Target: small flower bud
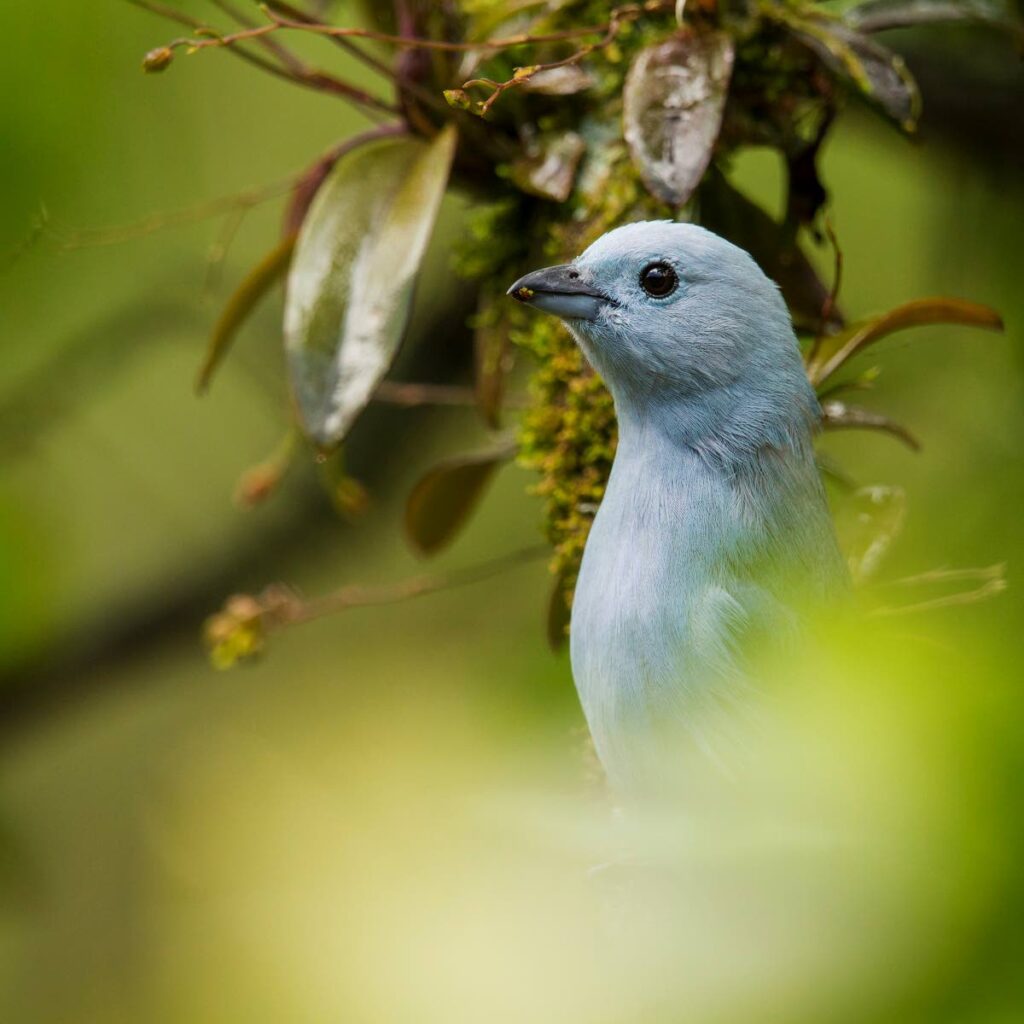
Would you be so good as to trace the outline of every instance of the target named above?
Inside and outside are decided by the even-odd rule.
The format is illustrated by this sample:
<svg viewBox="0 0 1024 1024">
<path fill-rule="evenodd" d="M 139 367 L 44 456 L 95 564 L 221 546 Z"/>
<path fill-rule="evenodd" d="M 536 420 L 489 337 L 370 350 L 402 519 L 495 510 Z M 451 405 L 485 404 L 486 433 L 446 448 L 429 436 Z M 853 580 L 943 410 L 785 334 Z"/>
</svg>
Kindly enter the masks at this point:
<svg viewBox="0 0 1024 1024">
<path fill-rule="evenodd" d="M 462 110 L 470 110 L 472 106 L 472 100 L 468 93 L 461 89 L 447 89 L 443 94 L 446 101 L 453 109 Z"/>
<path fill-rule="evenodd" d="M 164 46 L 152 50 L 145 55 L 142 64 L 143 70 L 147 73 L 155 73 L 163 71 L 168 67 L 174 58 L 173 50 L 169 47 Z"/>
</svg>

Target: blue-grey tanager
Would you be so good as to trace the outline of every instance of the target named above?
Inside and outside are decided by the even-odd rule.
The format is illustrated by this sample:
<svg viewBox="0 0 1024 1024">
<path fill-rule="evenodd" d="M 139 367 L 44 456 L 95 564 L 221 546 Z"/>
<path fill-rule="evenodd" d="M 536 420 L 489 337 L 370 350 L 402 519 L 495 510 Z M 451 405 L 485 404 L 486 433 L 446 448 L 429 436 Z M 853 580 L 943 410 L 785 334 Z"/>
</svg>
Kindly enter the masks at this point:
<svg viewBox="0 0 1024 1024">
<path fill-rule="evenodd" d="M 588 539 L 573 603 L 570 635 L 573 674 L 598 755 L 615 787 L 634 788 L 671 752 L 665 745 L 692 741 L 712 751 L 747 701 L 746 655 L 755 639 L 777 640 L 798 634 L 801 609 L 839 596 L 847 583 L 811 442 L 820 408 L 806 376 L 788 310 L 778 290 L 746 252 L 698 226 L 671 222 L 642 222 L 607 232 L 572 263 L 529 273 L 509 289 L 515 298 L 562 318 L 613 396 L 619 427 L 618 447 L 608 486 Z"/>
</svg>

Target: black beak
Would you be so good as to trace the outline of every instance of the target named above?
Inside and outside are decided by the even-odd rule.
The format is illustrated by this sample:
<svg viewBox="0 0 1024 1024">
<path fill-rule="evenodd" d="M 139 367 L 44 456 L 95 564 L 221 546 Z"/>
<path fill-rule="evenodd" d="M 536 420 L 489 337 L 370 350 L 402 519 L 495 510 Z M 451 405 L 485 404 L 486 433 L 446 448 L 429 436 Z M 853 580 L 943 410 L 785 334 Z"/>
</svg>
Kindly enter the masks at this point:
<svg viewBox="0 0 1024 1024">
<path fill-rule="evenodd" d="M 521 278 L 512 285 L 507 294 L 522 302 L 565 319 L 596 320 L 602 310 L 613 303 L 611 299 L 588 283 L 583 273 L 571 264 L 567 264 L 537 270 Z"/>
</svg>

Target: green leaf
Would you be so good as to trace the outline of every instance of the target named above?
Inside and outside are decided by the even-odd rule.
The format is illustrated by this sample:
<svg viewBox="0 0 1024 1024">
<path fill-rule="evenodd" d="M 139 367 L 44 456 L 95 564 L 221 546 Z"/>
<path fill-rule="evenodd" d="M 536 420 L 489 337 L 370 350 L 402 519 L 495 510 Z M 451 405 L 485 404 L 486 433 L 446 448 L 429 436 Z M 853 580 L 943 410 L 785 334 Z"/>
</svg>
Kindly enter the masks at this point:
<svg viewBox="0 0 1024 1024">
<path fill-rule="evenodd" d="M 867 99 L 906 132 L 914 132 L 920 111 L 920 97 L 917 85 L 901 57 L 846 23 L 816 12 L 793 12 L 781 5 L 773 10 L 800 41 L 819 57 L 824 65 L 838 77 L 849 82 Z"/>
<path fill-rule="evenodd" d="M 844 553 L 854 583 L 861 583 L 876 572 L 879 565 L 903 527 L 906 510 L 905 493 L 898 487 L 872 486 L 860 489 L 841 502 L 837 510 L 836 526 L 841 548 Z"/>
<path fill-rule="evenodd" d="M 206 355 L 197 378 L 196 388 L 199 393 L 205 392 L 209 386 L 213 374 L 224 358 L 237 332 L 261 299 L 287 270 L 295 248 L 296 235 L 289 235 L 281 240 L 246 276 L 229 299 L 215 325 L 208 344 Z"/>
<path fill-rule="evenodd" d="M 852 429 L 873 430 L 887 433 L 899 440 L 914 451 L 919 451 L 921 446 L 918 440 L 908 429 L 884 415 L 858 406 L 850 406 L 843 402 L 834 400 L 822 403 L 822 429 L 827 430 Z"/>
<path fill-rule="evenodd" d="M 498 468 L 511 459 L 515 452 L 514 445 L 447 459 L 432 468 L 415 484 L 407 500 L 405 515 L 406 532 L 412 546 L 421 554 L 433 554 L 449 544 L 472 514 Z"/>
<path fill-rule="evenodd" d="M 688 200 L 700 182 L 710 162 L 721 127 L 734 57 L 734 45 L 729 34 L 714 32 L 692 32 L 646 48 L 638 54 L 627 76 L 623 93 L 623 134 L 640 175 L 651 194 L 671 205 L 680 206 Z"/>
<path fill-rule="evenodd" d="M 900 306 L 880 316 L 863 321 L 828 339 L 819 349 L 808 367 L 808 376 L 815 387 L 819 386 L 854 356 L 876 341 L 890 334 L 910 327 L 933 324 L 961 324 L 999 331 L 1003 330 L 1003 321 L 996 311 L 986 306 L 958 299 L 937 297 L 916 300 Z"/>
<path fill-rule="evenodd" d="M 1012 3 L 1001 0 L 869 0 L 845 12 L 844 19 L 861 32 L 868 33 L 933 24 L 965 22 L 980 24 L 1010 31 L 1020 40 L 1024 34 L 1024 23 Z"/>
<path fill-rule="evenodd" d="M 332 447 L 342 440 L 391 365 L 407 327 L 415 281 L 447 185 L 456 143 L 455 129 L 449 125 L 429 145 L 405 136 L 370 143 L 343 156 L 320 188 L 300 231 L 289 278 L 284 321 L 285 344 L 293 390 L 304 430 L 321 447 Z"/>
</svg>

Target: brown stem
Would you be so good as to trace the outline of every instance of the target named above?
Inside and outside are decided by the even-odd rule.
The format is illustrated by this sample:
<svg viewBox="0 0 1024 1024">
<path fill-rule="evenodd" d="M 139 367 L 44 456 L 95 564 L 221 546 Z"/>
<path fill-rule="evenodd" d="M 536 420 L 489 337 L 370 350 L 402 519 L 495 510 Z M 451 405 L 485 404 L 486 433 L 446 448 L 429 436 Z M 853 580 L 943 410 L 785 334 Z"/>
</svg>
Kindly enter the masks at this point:
<svg viewBox="0 0 1024 1024">
<path fill-rule="evenodd" d="M 364 113 L 373 111 L 393 115 L 402 113 L 398 107 L 362 89 L 323 71 L 309 67 L 280 44 L 266 38 L 265 26 L 252 25 L 225 0 L 212 0 L 223 10 L 249 26 L 235 33 L 223 35 L 191 16 L 153 0 L 128 0 L 134 5 L 189 27 L 209 38 L 175 40 L 169 44 L 170 50 L 185 45 L 192 51 L 210 45 L 222 45 L 242 60 L 274 76 L 301 86 L 341 97 L 358 106 Z M 270 61 L 236 44 L 245 39 L 253 39 L 266 48 L 272 50 L 282 63 Z"/>
<path fill-rule="evenodd" d="M 405 407 L 432 406 L 473 407 L 479 402 L 472 388 L 457 385 L 411 382 L 402 382 L 386 380 L 380 383 L 373 397 L 374 401 Z M 508 408 L 523 408 L 526 404 L 524 400 L 513 398 L 504 403 Z"/>
<path fill-rule="evenodd" d="M 419 575 L 388 584 L 373 585 L 351 584 L 318 598 L 306 599 L 289 588 L 281 585 L 268 587 L 258 599 L 265 625 L 272 630 L 305 623 L 353 608 L 394 604 L 432 593 L 483 582 L 513 568 L 547 557 L 551 552 L 547 545 L 534 545 L 473 565 L 467 566 L 444 573 Z"/>
<path fill-rule="evenodd" d="M 415 36 L 389 34 L 361 28 L 333 26 L 290 19 L 278 14 L 268 5 L 263 5 L 263 10 L 271 20 L 268 24 L 208 39 L 175 40 L 172 46 L 188 45 L 195 50 L 218 46 L 230 46 L 236 43 L 265 36 L 280 30 L 303 31 L 330 37 L 347 38 L 366 38 L 401 47 L 430 49 L 451 52 L 468 52 L 482 50 L 500 50 L 517 46 L 569 40 L 588 35 L 605 35 L 614 21 L 631 20 L 644 14 L 669 9 L 670 3 L 649 2 L 618 8 L 612 12 L 612 20 L 604 25 L 579 27 L 550 33 L 533 35 L 526 33 L 476 42 L 460 42 L 445 40 L 433 40 Z M 144 5 L 150 0 L 131 0 Z"/>
</svg>

